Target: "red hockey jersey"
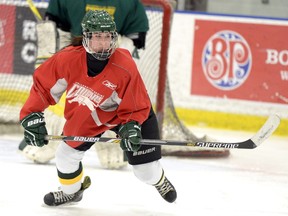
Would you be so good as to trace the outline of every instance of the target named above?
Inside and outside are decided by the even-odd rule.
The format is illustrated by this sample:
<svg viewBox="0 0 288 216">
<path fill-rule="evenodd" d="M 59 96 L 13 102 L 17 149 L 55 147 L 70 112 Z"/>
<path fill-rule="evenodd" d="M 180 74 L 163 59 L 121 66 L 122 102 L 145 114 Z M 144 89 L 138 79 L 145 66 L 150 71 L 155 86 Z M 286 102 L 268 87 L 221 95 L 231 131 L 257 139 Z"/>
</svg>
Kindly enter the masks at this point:
<svg viewBox="0 0 288 216">
<path fill-rule="evenodd" d="M 33 112 L 42 112 L 50 105 L 56 104 L 60 99 L 63 93 L 66 92 L 66 96 L 64 116 L 66 120 L 63 130 L 64 135 L 69 136 L 95 136 L 104 132 L 109 129 L 114 127 L 119 124 L 123 124 L 133 120 L 137 121 L 141 124 L 147 119 L 151 106 L 149 97 L 146 89 L 137 67 L 130 54 L 127 50 L 118 48 L 110 58 L 108 63 L 102 72 L 94 77 L 89 77 L 87 74 L 86 52 L 82 45 L 75 47 L 71 46 L 58 52 L 36 69 L 33 78 L 33 85 L 31 89 L 29 97 L 20 112 L 20 119 Z M 76 142 L 67 142 L 70 146 L 75 147 L 81 143 Z"/>
</svg>

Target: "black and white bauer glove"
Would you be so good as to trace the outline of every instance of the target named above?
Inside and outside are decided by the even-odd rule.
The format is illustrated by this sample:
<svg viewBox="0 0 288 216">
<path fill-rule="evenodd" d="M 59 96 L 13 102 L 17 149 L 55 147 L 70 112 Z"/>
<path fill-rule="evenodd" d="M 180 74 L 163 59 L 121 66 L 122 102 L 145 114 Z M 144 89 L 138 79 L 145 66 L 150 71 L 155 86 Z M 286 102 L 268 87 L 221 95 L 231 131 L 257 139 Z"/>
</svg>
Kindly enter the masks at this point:
<svg viewBox="0 0 288 216">
<path fill-rule="evenodd" d="M 141 146 L 140 144 L 141 138 L 142 140 L 141 130 L 141 126 L 138 122 L 134 121 L 132 121 L 120 126 L 119 131 L 118 133 L 121 138 L 120 147 L 125 151 L 133 151 L 135 152 L 139 150 Z"/>
<path fill-rule="evenodd" d="M 21 125 L 23 126 L 24 130 L 24 136 L 25 142 L 29 145 L 31 145 L 41 147 L 47 144 L 48 144 L 48 140 L 45 140 L 45 136 L 47 135 L 47 130 L 45 125 L 46 125 L 43 113 L 37 112 L 27 115 L 25 118 L 24 117 L 21 121 Z"/>
</svg>

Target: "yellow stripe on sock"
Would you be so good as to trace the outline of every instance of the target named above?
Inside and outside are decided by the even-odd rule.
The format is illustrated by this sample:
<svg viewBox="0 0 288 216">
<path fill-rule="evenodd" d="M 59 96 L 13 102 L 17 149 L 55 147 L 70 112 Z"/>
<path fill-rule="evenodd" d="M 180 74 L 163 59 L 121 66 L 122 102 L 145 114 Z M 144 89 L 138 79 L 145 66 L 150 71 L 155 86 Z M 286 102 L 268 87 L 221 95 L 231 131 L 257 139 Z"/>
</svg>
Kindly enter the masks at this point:
<svg viewBox="0 0 288 216">
<path fill-rule="evenodd" d="M 81 181 L 81 180 L 83 176 L 83 172 L 81 172 L 81 174 L 76 177 L 72 179 L 65 179 L 59 178 L 60 183 L 64 185 L 71 185 L 76 183 L 80 181 Z"/>
</svg>

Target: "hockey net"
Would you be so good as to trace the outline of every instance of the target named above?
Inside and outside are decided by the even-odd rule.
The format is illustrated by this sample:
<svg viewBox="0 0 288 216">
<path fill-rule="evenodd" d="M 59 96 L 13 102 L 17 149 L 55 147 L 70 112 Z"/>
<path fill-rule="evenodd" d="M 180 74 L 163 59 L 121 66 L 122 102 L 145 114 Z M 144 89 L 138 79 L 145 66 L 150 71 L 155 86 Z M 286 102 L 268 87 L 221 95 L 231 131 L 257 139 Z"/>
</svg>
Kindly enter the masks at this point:
<svg viewBox="0 0 288 216">
<path fill-rule="evenodd" d="M 26 1 L 16 0 L 0 0 L 0 57 L 1 61 L 0 68 L 0 130 L 1 134 L 8 133 L 22 133 L 22 129 L 19 125 L 19 111 L 28 97 L 30 88 L 32 84 L 32 75 L 34 68 L 34 62 L 36 57 L 37 43 L 35 28 L 36 20 Z M 149 21 L 149 30 L 147 34 L 145 50 L 140 50 L 133 56 L 139 56 L 135 60 L 146 85 L 155 111 L 157 115 L 162 139 L 187 140 L 203 140 L 201 141 L 214 140 L 206 136 L 202 137 L 195 136 L 179 119 L 175 110 L 169 87 L 169 81 L 167 73 L 168 52 L 170 31 L 173 17 L 173 9 L 176 3 L 168 0 L 141 0 L 145 6 Z M 162 151 L 164 156 L 197 156 L 206 157 L 225 156 L 229 155 L 229 151 L 222 149 L 209 149 L 185 147 L 163 146 Z M 49 107 L 45 112 L 47 127 L 50 134 L 61 134 L 64 121 L 63 117 L 64 103 L 62 99 L 59 104 Z M 44 1 L 34 2 L 39 11 L 43 14 L 48 4 Z"/>
</svg>

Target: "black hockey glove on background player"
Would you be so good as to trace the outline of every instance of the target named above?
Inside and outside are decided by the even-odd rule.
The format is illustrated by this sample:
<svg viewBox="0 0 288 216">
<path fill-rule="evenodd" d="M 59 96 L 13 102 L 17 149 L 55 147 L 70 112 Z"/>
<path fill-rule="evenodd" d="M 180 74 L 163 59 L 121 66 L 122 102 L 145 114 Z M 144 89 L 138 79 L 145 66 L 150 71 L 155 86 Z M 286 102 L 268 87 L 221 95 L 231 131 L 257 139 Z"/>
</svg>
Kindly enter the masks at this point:
<svg viewBox="0 0 288 216">
<path fill-rule="evenodd" d="M 135 121 L 132 121 L 120 126 L 119 131 L 119 135 L 121 138 L 120 147 L 125 151 L 138 151 L 140 148 L 141 147 L 140 142 L 142 138 L 141 133 L 141 127 L 139 123 Z"/>
<path fill-rule="evenodd" d="M 25 142 L 29 145 L 31 145 L 41 147 L 48 143 L 47 139 L 46 141 L 45 139 L 45 135 L 47 135 L 46 123 L 45 122 L 43 113 L 37 112 L 27 115 L 23 120 L 22 118 L 21 125 L 23 126 L 24 130 L 24 136 Z"/>
</svg>

